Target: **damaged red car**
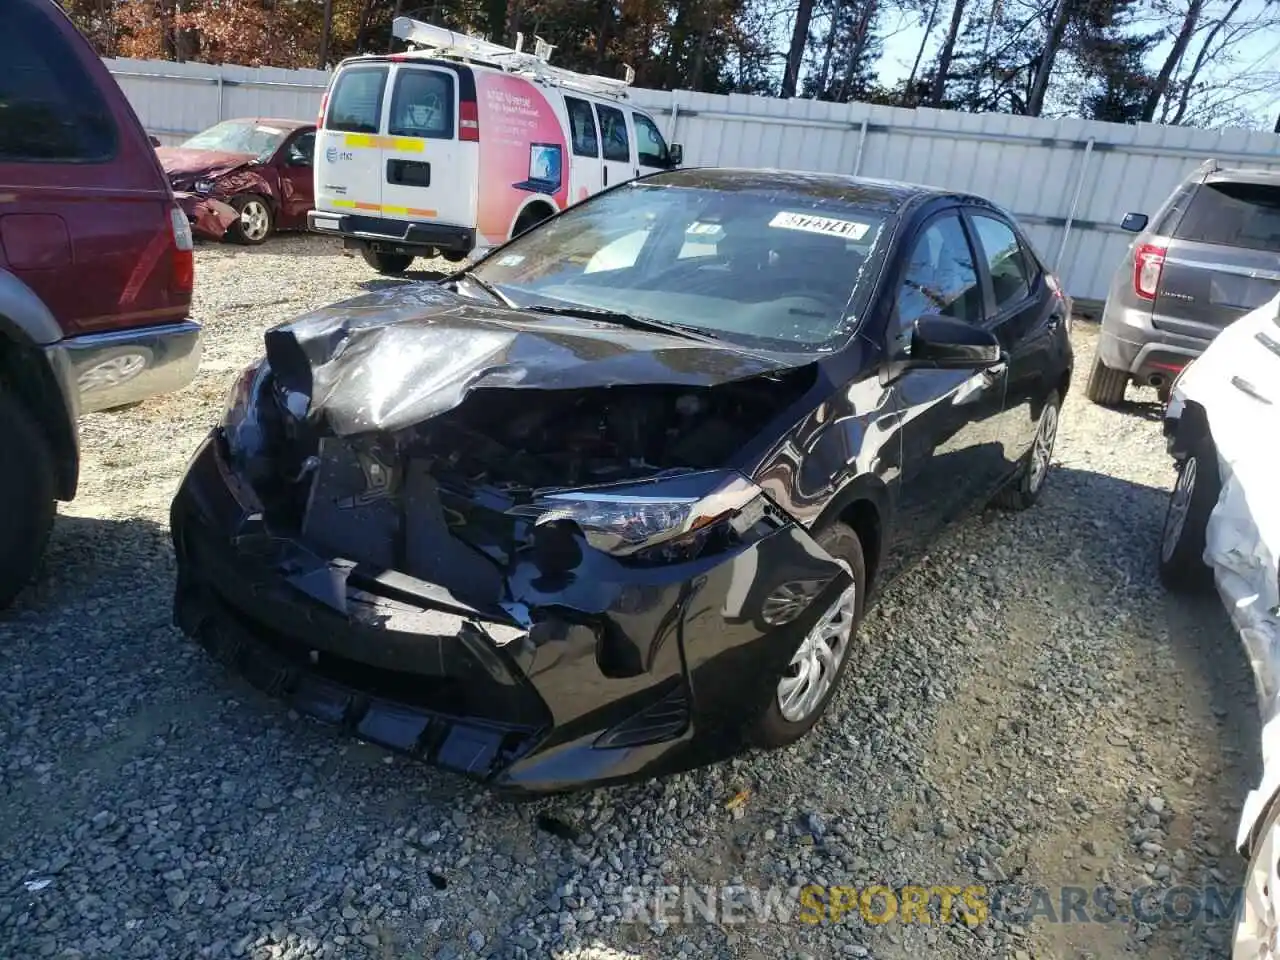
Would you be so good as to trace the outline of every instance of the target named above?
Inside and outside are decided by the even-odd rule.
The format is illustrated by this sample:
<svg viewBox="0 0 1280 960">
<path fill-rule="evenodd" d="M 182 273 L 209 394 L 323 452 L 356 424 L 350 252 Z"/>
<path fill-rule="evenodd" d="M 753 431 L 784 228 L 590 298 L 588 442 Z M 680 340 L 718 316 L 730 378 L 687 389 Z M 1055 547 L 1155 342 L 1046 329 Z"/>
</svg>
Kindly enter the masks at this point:
<svg viewBox="0 0 1280 960">
<path fill-rule="evenodd" d="M 314 123 L 271 119 L 237 119 L 220 122 L 176 147 L 161 147 L 156 150 L 178 200 L 196 235 L 213 240 L 227 239 L 250 245 L 262 244 L 275 230 L 306 230 L 306 214 L 313 204 L 313 162 L 316 133 Z"/>
<path fill-rule="evenodd" d="M 1013 510 L 1033 505 L 1044 488 L 1072 364 L 1067 299 L 1012 217 L 977 197 L 833 175 L 697 168 L 640 178 L 571 207 L 442 282 L 398 286 L 331 306 L 267 332 L 264 357 L 234 384 L 223 421 L 196 452 L 171 508 L 177 562 L 176 623 L 221 660 L 303 713 L 345 726 L 358 736 L 481 780 L 502 794 L 539 794 L 662 774 L 723 758 L 748 744 L 778 748 L 803 736 L 826 710 L 861 643 L 892 644 L 892 637 L 858 638 L 865 602 L 962 512 L 992 500 Z"/>
</svg>

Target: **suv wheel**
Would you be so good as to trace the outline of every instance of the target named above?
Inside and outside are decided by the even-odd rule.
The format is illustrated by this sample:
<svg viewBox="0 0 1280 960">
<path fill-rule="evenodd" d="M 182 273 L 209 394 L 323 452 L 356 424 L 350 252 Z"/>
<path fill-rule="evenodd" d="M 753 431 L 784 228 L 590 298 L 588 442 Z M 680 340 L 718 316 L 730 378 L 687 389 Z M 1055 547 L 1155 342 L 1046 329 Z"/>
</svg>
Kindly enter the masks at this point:
<svg viewBox="0 0 1280 960">
<path fill-rule="evenodd" d="M 403 274 L 409 267 L 414 259 L 413 255 L 384 253 L 365 248 L 361 251 L 363 257 L 367 264 L 380 274 L 395 276 Z"/>
<path fill-rule="evenodd" d="M 1189 453 L 1178 465 L 1178 476 L 1170 495 L 1160 540 L 1159 575 L 1166 586 L 1173 590 L 1188 591 L 1207 588 L 1212 582 L 1212 571 L 1203 558 L 1209 516 L 1217 502 L 1221 488 L 1216 451 L 1211 439 L 1206 436 L 1195 441 Z"/>
<path fill-rule="evenodd" d="M 864 554 L 855 530 L 836 522 L 817 535 L 814 540 L 831 556 L 848 564 L 853 582 L 823 614 L 801 642 L 785 672 L 779 679 L 776 692 L 757 719 L 750 733 L 752 741 L 763 748 L 779 748 L 795 742 L 812 728 L 829 704 L 847 667 L 863 611 L 866 577 Z"/>
<path fill-rule="evenodd" d="M 1124 400 L 1125 393 L 1130 377 L 1128 371 L 1112 369 L 1106 366 L 1099 356 L 1095 355 L 1089 378 L 1084 392 L 1090 401 L 1103 406 L 1116 406 Z"/>
<path fill-rule="evenodd" d="M 5 508 L 0 513 L 0 609 L 7 607 L 30 580 L 43 553 L 55 515 L 53 458 L 40 428 L 13 395 L 0 390 L 0 443 L 6 451 L 5 464 L 0 470 L 0 500 Z"/>
</svg>

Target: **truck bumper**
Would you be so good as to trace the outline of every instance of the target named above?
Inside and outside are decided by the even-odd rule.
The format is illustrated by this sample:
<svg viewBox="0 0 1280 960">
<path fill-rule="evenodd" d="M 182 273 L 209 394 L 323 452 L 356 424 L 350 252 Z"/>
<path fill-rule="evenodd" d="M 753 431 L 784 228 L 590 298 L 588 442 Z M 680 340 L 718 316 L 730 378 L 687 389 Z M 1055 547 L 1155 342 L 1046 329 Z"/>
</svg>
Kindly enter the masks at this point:
<svg viewBox="0 0 1280 960">
<path fill-rule="evenodd" d="M 201 326 L 188 320 L 177 323 L 66 338 L 45 349 L 61 355 L 62 362 L 70 363 L 71 384 L 76 392 L 78 412 L 82 414 L 111 409 L 180 389 L 192 381 L 198 368 L 201 352 Z"/>
<path fill-rule="evenodd" d="M 344 237 L 348 246 L 367 247 L 383 253 L 421 256 L 434 249 L 449 253 L 468 254 L 475 248 L 476 231 L 472 228 L 427 221 L 401 220 L 378 216 L 370 216 L 313 210 L 306 215 L 309 231 Z"/>
</svg>

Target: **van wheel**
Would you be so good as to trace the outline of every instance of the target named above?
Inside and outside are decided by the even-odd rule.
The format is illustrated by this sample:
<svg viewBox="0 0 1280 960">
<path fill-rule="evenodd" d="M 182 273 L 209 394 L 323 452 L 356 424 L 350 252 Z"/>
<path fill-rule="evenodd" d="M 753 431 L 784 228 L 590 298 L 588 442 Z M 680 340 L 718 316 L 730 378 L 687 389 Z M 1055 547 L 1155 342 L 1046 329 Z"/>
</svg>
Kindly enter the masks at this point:
<svg viewBox="0 0 1280 960">
<path fill-rule="evenodd" d="M 518 218 L 512 232 L 512 239 L 531 229 L 539 223 L 551 217 L 551 211 L 543 206 L 535 205 L 525 209 Z"/>
<path fill-rule="evenodd" d="M 1128 371 L 1109 368 L 1103 363 L 1100 357 L 1095 355 L 1089 378 L 1086 385 L 1085 392 L 1088 399 L 1099 405 L 1110 407 L 1119 405 L 1124 399 L 1125 391 L 1130 378 Z"/>
<path fill-rule="evenodd" d="M 440 256 L 449 263 L 460 263 L 467 259 L 468 254 L 460 251 L 440 251 Z"/>
<path fill-rule="evenodd" d="M 239 214 L 239 219 L 232 223 L 227 232 L 227 237 L 238 243 L 249 245 L 260 245 L 271 235 L 274 225 L 274 218 L 269 204 L 260 196 L 249 194 L 235 196 L 229 203 Z"/>
<path fill-rule="evenodd" d="M 383 253 L 366 248 L 362 250 L 362 255 L 368 265 L 381 274 L 394 276 L 402 274 L 407 270 L 414 260 L 413 255 Z"/>
<path fill-rule="evenodd" d="M 0 443 L 6 451 L 5 466 L 0 471 L 0 501 L 6 506 L 0 514 L 0 609 L 6 608 L 29 582 L 44 551 L 55 515 L 53 458 L 45 439 L 35 422 L 15 397 L 0 390 Z"/>
</svg>

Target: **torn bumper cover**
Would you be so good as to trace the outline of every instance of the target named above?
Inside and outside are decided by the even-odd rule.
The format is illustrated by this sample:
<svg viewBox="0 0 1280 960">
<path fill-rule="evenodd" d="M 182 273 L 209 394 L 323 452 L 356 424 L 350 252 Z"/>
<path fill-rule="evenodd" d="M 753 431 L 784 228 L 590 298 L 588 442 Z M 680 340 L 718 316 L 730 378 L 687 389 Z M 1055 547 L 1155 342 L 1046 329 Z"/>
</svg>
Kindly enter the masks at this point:
<svg viewBox="0 0 1280 960">
<path fill-rule="evenodd" d="M 175 199 L 191 224 L 193 232 L 197 235 L 212 240 L 222 240 L 227 231 L 239 216 L 236 210 L 227 203 L 214 198 L 186 192 L 174 192 Z"/>
<path fill-rule="evenodd" d="M 320 556 L 295 538 L 272 535 L 255 494 L 231 468 L 218 430 L 199 449 L 172 507 L 172 528 L 179 566 L 175 608 L 179 627 L 259 687 L 310 716 L 338 724 L 367 740 L 486 782 L 502 793 L 548 793 L 669 773 L 725 757 L 740 747 L 743 723 L 763 708 L 805 633 L 848 584 L 848 573 L 794 524 L 779 524 L 753 542 L 690 562 L 635 568 L 588 549 L 571 571 L 536 556 L 512 562 L 503 589 L 509 599 L 483 608 L 458 598 L 473 583 L 439 584 L 339 556 Z M 781 614 L 765 601 L 780 591 L 793 598 L 798 585 L 813 598 L 806 608 Z"/>
</svg>

